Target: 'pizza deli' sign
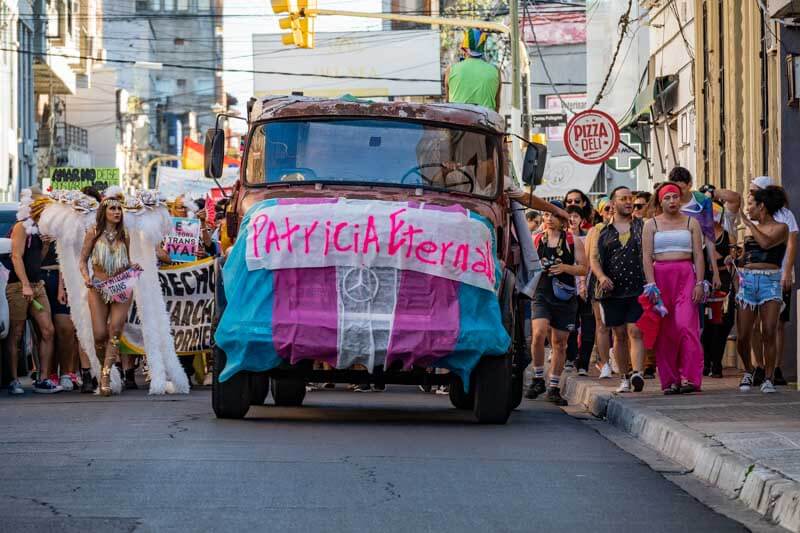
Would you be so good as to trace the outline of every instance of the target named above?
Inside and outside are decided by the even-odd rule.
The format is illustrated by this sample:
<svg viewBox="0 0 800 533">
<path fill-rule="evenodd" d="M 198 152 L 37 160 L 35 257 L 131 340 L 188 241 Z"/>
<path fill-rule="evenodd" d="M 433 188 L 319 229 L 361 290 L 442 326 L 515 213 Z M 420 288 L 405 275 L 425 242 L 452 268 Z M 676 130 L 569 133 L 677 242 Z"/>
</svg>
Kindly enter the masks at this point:
<svg viewBox="0 0 800 533">
<path fill-rule="evenodd" d="M 604 112 L 596 110 L 586 110 L 573 116 L 565 129 L 564 138 L 565 147 L 572 158 L 584 164 L 596 164 L 604 162 L 617 152 L 620 141 L 619 129 L 613 118 Z"/>
</svg>

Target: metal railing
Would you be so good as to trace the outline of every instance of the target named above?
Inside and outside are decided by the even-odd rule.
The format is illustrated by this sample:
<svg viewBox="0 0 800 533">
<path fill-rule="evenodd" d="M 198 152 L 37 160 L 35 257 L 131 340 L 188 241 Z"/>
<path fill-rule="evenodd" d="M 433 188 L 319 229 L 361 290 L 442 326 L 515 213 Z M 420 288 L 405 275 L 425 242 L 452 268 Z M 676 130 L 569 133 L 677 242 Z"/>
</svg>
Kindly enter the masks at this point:
<svg viewBox="0 0 800 533">
<path fill-rule="evenodd" d="M 70 147 L 79 149 L 88 152 L 88 130 L 64 122 L 56 123 L 54 133 L 46 126 L 39 129 L 38 136 L 38 143 L 39 147 L 48 147 L 52 145 L 57 148 L 65 148 Z"/>
</svg>

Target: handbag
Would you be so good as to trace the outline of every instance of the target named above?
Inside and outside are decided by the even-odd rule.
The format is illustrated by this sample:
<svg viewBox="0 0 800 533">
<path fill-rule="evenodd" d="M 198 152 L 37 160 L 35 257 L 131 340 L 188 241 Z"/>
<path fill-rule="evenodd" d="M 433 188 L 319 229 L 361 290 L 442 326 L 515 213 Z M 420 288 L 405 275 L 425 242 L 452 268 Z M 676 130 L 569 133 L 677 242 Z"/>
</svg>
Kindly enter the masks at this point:
<svg viewBox="0 0 800 533">
<path fill-rule="evenodd" d="M 577 291 L 577 287 L 571 286 L 564 283 L 559 280 L 555 277 L 552 278 L 552 287 L 554 296 L 558 299 L 562 301 L 567 301 L 576 295 Z"/>
</svg>

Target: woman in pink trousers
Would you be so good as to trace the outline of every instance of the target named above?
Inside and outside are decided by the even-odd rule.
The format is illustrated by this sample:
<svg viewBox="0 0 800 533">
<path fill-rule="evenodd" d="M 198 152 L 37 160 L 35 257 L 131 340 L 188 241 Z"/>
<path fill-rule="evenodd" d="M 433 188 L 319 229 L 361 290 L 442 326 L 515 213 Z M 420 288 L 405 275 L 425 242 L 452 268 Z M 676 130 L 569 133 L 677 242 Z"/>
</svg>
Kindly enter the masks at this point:
<svg viewBox="0 0 800 533">
<path fill-rule="evenodd" d="M 698 305 L 704 300 L 704 263 L 702 247 L 703 235 L 699 224 L 696 220 L 681 213 L 681 190 L 673 183 L 665 183 L 657 189 L 654 199 L 656 216 L 646 222 L 643 231 L 643 266 L 647 283 L 646 287 L 654 300 L 659 293 L 668 312 L 662 319 L 655 346 L 656 362 L 662 390 L 666 394 L 690 393 L 701 389 L 704 358 L 700 338 Z"/>
</svg>

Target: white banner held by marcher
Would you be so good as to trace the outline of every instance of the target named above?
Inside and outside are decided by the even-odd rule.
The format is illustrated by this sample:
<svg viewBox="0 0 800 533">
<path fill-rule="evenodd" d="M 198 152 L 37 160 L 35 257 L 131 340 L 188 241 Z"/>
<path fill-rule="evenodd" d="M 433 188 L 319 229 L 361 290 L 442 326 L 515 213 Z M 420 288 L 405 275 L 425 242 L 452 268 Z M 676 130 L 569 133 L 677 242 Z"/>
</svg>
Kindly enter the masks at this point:
<svg viewBox="0 0 800 533">
<path fill-rule="evenodd" d="M 157 187 L 160 193 L 170 200 L 180 196 L 196 199 L 205 198 L 211 190 L 217 187 L 214 180 L 204 177 L 202 170 L 187 170 L 159 165 L 157 169 Z M 231 187 L 239 176 L 239 168 L 230 167 L 223 170 L 223 176 L 218 180 L 223 187 Z"/>
<path fill-rule="evenodd" d="M 420 204 L 416 207 L 404 202 L 338 199 L 333 203 L 292 204 L 290 199 L 276 205 L 262 207 L 251 213 L 247 233 L 246 261 L 249 270 L 328 267 L 333 266 L 368 267 L 390 267 L 402 270 L 412 270 L 465 283 L 489 290 L 494 290 L 495 282 L 494 246 L 492 233 L 486 225 L 466 212 L 448 211 Z"/>
</svg>

